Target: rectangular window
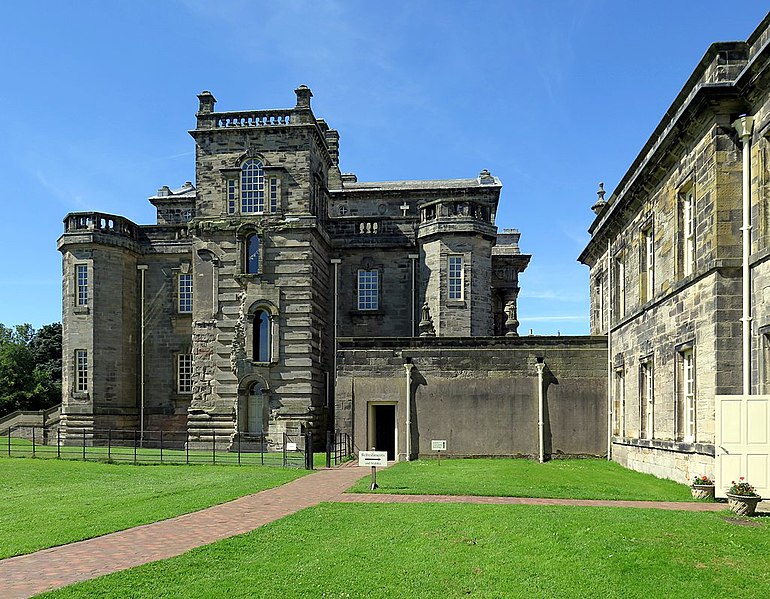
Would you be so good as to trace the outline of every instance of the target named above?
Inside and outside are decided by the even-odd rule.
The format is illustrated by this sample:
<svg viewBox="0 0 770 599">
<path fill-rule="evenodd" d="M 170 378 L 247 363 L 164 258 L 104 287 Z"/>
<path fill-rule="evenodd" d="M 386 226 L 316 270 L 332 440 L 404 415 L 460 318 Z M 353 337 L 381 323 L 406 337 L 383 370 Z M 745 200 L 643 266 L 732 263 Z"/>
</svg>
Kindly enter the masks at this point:
<svg viewBox="0 0 770 599">
<path fill-rule="evenodd" d="M 612 411 L 613 433 L 614 436 L 624 436 L 625 432 L 624 412 L 625 408 L 625 389 L 624 370 L 620 368 L 615 370 L 613 401 Z"/>
<path fill-rule="evenodd" d="M 229 214 L 233 214 L 236 212 L 237 194 L 237 181 L 234 179 L 228 179 L 226 182 L 226 189 L 228 212 Z"/>
<path fill-rule="evenodd" d="M 639 437 L 649 439 L 653 438 L 653 419 L 654 393 L 653 364 L 652 359 L 641 363 L 640 390 L 640 424 Z"/>
<path fill-rule="evenodd" d="M 75 388 L 77 392 L 88 392 L 88 354 L 87 350 L 76 350 L 75 354 L 76 368 L 76 384 Z"/>
<path fill-rule="evenodd" d="M 178 313 L 192 313 L 193 301 L 192 273 L 180 273 L 178 276 Z"/>
<path fill-rule="evenodd" d="M 464 274 L 464 261 L 463 256 L 448 256 L 448 299 L 460 301 L 463 300 Z"/>
<path fill-rule="evenodd" d="M 75 266 L 76 272 L 76 285 L 77 289 L 76 294 L 76 306 L 88 306 L 89 299 L 88 278 L 88 264 L 78 264 Z"/>
<path fill-rule="evenodd" d="M 596 311 L 596 333 L 601 334 L 604 330 L 604 312 L 605 310 L 604 299 L 603 280 L 601 276 L 597 276 L 595 283 Z"/>
<path fill-rule="evenodd" d="M 625 284 L 625 258 L 623 254 L 618 254 L 615 259 L 614 295 L 615 295 L 614 300 L 615 320 L 621 319 L 625 314 L 626 309 Z"/>
<path fill-rule="evenodd" d="M 270 208 L 270 212 L 277 212 L 278 208 L 278 178 L 271 178 L 269 184 L 269 192 Z"/>
<path fill-rule="evenodd" d="M 680 274 L 682 278 L 691 275 L 695 269 L 695 217 L 694 194 L 692 188 L 680 195 L 680 246 L 679 251 L 681 263 L 680 264 Z"/>
<path fill-rule="evenodd" d="M 641 239 L 640 280 L 640 303 L 644 303 L 654 298 L 654 242 L 652 225 L 642 230 Z"/>
<path fill-rule="evenodd" d="M 693 349 L 685 349 L 677 354 L 678 369 L 676 417 L 677 419 L 676 426 L 677 440 L 691 443 L 695 441 L 695 380 L 694 357 Z"/>
<path fill-rule="evenodd" d="M 181 394 L 188 394 L 192 393 L 192 369 L 193 363 L 191 354 L 177 354 L 177 391 Z"/>
<path fill-rule="evenodd" d="M 370 270 L 358 269 L 358 310 L 378 310 L 378 299 L 379 291 L 378 270 Z"/>
</svg>

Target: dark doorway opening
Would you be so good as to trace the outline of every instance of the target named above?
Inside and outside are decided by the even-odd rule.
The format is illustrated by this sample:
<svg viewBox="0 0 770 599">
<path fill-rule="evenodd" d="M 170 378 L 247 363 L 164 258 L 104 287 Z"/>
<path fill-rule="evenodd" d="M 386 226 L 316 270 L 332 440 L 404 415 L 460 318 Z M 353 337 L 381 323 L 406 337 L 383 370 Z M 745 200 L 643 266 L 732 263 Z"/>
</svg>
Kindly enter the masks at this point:
<svg viewBox="0 0 770 599">
<path fill-rule="evenodd" d="M 375 449 L 381 451 L 386 451 L 388 460 L 395 460 L 396 412 L 396 405 L 374 405 Z"/>
</svg>

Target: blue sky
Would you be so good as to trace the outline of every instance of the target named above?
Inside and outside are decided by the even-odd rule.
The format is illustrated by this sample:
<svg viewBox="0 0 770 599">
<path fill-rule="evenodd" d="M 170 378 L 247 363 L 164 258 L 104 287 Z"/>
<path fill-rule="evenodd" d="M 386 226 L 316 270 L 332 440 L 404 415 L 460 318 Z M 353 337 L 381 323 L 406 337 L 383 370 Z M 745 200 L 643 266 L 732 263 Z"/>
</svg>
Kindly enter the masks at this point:
<svg viewBox="0 0 770 599">
<path fill-rule="evenodd" d="M 6 3 L 0 28 L 0 105 L 0 177 L 3 199 L 0 239 L 5 257 L 0 274 L 0 322 L 9 325 L 28 322 L 37 327 L 61 319 L 61 267 L 56 245 L 67 212 L 96 210 L 123 215 L 141 224 L 153 223 L 154 213 L 146 199 L 164 184 L 174 187 L 194 178 L 193 143 L 187 131 L 195 126 L 196 94 L 207 88 L 218 98 L 217 110 L 292 107 L 295 87 L 304 83 L 313 89 L 313 112 L 341 132 L 341 168 L 365 180 L 455 178 L 474 177 L 485 167 L 503 180 L 497 227 L 521 229 L 521 250 L 534 256 L 522 278 L 519 311 L 522 332 L 576 334 L 588 333 L 588 270 L 575 260 L 585 244 L 599 180 L 611 192 L 711 42 L 745 39 L 764 17 L 767 7 L 756 1 L 629 2 L 616 0 L 463 2 L 455 0 L 370 2 L 337 0 L 225 1 L 74 1 L 47 1 Z"/>
</svg>

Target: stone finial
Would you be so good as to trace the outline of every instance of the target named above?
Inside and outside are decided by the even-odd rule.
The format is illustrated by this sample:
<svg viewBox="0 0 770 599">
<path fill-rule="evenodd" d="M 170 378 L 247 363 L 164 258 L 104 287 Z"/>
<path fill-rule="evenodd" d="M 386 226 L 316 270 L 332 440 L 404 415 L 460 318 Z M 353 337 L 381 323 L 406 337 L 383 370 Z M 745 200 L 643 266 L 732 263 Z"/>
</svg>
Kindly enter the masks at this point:
<svg viewBox="0 0 770 599">
<path fill-rule="evenodd" d="M 495 178 L 491 174 L 488 169 L 483 169 L 480 173 L 478 177 L 480 184 L 495 184 Z"/>
<path fill-rule="evenodd" d="M 301 109 L 310 109 L 310 99 L 313 95 L 309 87 L 305 85 L 300 85 L 295 91 L 297 98 L 296 107 L 294 108 Z"/>
<path fill-rule="evenodd" d="M 514 299 L 505 303 L 504 311 L 506 318 L 504 325 L 506 330 L 505 336 L 510 337 L 518 337 L 518 327 L 520 323 L 517 318 L 517 307 L 516 300 Z"/>
<path fill-rule="evenodd" d="M 597 193 L 598 199 L 594 205 L 591 208 L 597 215 L 603 210 L 607 203 L 604 196 L 605 196 L 604 183 L 600 181 L 599 188 L 596 193 Z"/>
<path fill-rule="evenodd" d="M 421 319 L 418 326 L 420 332 L 419 337 L 435 337 L 436 335 L 428 303 L 426 301 L 421 308 Z"/>
<path fill-rule="evenodd" d="M 209 114 L 213 112 L 215 107 L 216 99 L 210 91 L 203 91 L 198 95 L 199 103 L 199 107 L 198 114 Z"/>
</svg>

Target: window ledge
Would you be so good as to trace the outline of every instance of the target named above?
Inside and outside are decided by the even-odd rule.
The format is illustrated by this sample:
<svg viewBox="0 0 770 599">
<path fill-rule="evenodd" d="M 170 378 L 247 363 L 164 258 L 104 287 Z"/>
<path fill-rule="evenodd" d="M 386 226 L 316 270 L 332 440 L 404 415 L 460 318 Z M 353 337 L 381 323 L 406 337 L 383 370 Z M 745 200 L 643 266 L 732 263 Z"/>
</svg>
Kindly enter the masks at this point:
<svg viewBox="0 0 770 599">
<path fill-rule="evenodd" d="M 684 453 L 699 454 L 711 456 L 715 456 L 715 449 L 713 444 L 702 443 L 652 439 L 642 439 L 614 436 L 612 438 L 612 444 L 654 449 Z"/>
<path fill-rule="evenodd" d="M 89 306 L 85 305 L 87 306 L 74 306 L 73 310 L 74 314 L 89 314 L 90 310 Z"/>
<path fill-rule="evenodd" d="M 382 309 L 370 310 L 355 309 L 350 312 L 350 316 L 380 316 L 384 315 L 384 311 Z"/>
<path fill-rule="evenodd" d="M 72 398 L 76 400 L 83 401 L 87 401 L 89 398 L 89 393 L 87 392 L 73 392 L 72 394 Z"/>
<path fill-rule="evenodd" d="M 447 308 L 467 308 L 465 300 L 447 300 L 445 304 Z"/>
</svg>

